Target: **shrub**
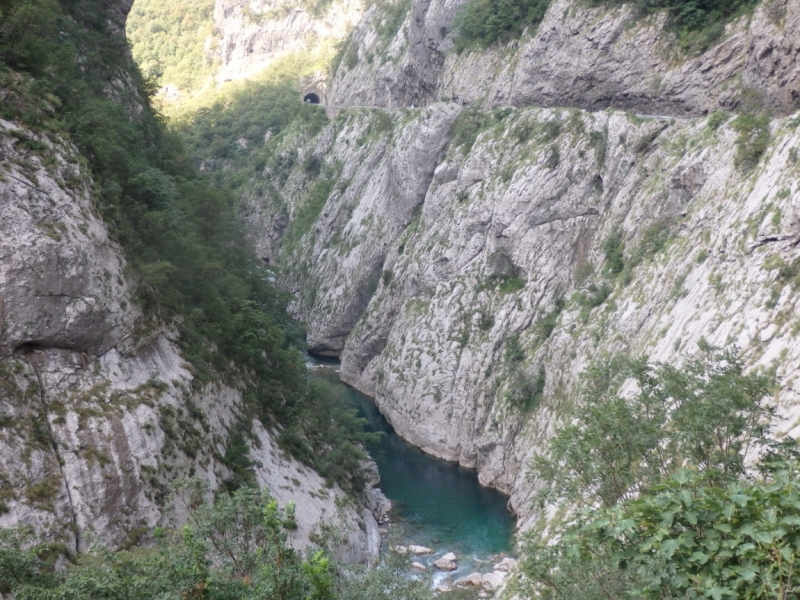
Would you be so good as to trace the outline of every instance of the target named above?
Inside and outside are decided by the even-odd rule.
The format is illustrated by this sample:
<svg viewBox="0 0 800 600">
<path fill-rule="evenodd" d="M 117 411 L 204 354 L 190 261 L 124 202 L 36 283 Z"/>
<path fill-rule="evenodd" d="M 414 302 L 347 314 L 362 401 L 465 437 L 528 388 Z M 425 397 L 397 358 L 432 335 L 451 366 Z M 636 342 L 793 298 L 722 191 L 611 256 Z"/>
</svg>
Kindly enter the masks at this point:
<svg viewBox="0 0 800 600">
<path fill-rule="evenodd" d="M 763 115 L 759 116 L 752 114 L 743 114 L 734 121 L 732 126 L 739 134 L 737 140 L 737 150 L 735 158 L 735 166 L 744 171 L 749 171 L 755 168 L 766 151 L 770 141 L 769 118 Z"/>
<path fill-rule="evenodd" d="M 574 295 L 574 299 L 581 308 L 580 313 L 581 320 L 585 323 L 587 323 L 592 310 L 602 305 L 610 297 L 612 289 L 606 281 L 600 285 L 592 282 Z"/>
<path fill-rule="evenodd" d="M 495 320 L 494 316 L 490 314 L 485 312 L 480 312 L 479 318 L 477 326 L 482 331 L 488 331 L 493 328 L 495 324 Z"/>
<path fill-rule="evenodd" d="M 698 354 L 679 368 L 642 359 L 592 367 L 584 374 L 581 404 L 555 435 L 545 456 L 534 459 L 533 474 L 542 484 L 539 502 L 565 501 L 578 508 L 567 521 L 550 529 L 550 543 L 530 535 L 524 549 L 522 593 L 557 600 L 616 598 L 741 598 L 768 600 L 790 597 L 796 561 L 795 545 L 800 533 L 800 509 L 797 502 L 800 449 L 795 441 L 774 443 L 767 428 L 776 411 L 771 402 L 773 377 L 746 373 L 736 350 L 716 348 L 700 340 Z M 628 377 L 636 378 L 636 391 L 622 398 L 613 391 Z M 765 457 L 758 469 L 745 470 L 744 457 L 750 451 Z"/>
<path fill-rule="evenodd" d="M 460 149 L 462 153 L 468 154 L 474 145 L 480 132 L 486 125 L 486 121 L 488 117 L 476 109 L 472 108 L 468 108 L 461 112 L 454 123 L 451 133 L 451 140 L 450 144 L 452 148 Z"/>
<path fill-rule="evenodd" d="M 332 563 L 322 551 L 311 552 L 305 560 L 291 545 L 286 530 L 293 530 L 295 508 L 290 504 L 283 511 L 266 492 L 254 489 L 242 489 L 232 494 L 221 494 L 213 505 L 207 501 L 208 491 L 200 481 L 186 481 L 176 496 L 188 513 L 188 524 L 178 532 L 157 528 L 150 533 L 156 540 L 155 546 L 113 552 L 100 545 L 94 545 L 88 552 L 68 561 L 59 560 L 64 550 L 37 539 L 29 529 L 0 529 L 0 588 L 20 600 L 53 600 L 60 598 L 95 600 L 129 600 L 135 598 L 177 598 L 215 600 L 238 598 L 273 598 L 285 600 L 333 600 L 336 580 Z M 358 586 L 359 577 L 340 581 L 341 587 Z"/>
<path fill-rule="evenodd" d="M 550 337 L 556 326 L 558 319 L 566 304 L 566 303 L 563 297 L 558 297 L 555 302 L 553 310 L 547 313 L 536 322 L 534 326 L 540 340 L 545 341 Z"/>
<path fill-rule="evenodd" d="M 607 149 L 607 134 L 603 131 L 594 131 L 590 133 L 590 143 L 594 150 L 596 162 L 599 167 L 603 167 L 605 165 Z"/>
<path fill-rule="evenodd" d="M 723 35 L 726 22 L 750 10 L 760 2 L 760 0 L 660 0 L 656 2 L 648 0 L 633 0 L 631 3 L 637 7 L 641 17 L 658 10 L 665 10 L 669 17 L 669 27 L 678 34 L 679 44 L 687 52 L 703 52 Z M 593 0 L 594 4 L 606 5 L 610 4 L 614 5 L 621 4 L 623 0 Z"/>
<path fill-rule="evenodd" d="M 458 52 L 473 48 L 487 47 L 493 44 L 506 42 L 521 35 L 526 28 L 536 28 L 544 17 L 550 5 L 550 0 L 470 0 L 458 14 L 455 21 L 456 30 L 455 47 Z"/>
<path fill-rule="evenodd" d="M 623 238 L 623 232 L 621 228 L 617 227 L 609 235 L 604 242 L 603 247 L 603 251 L 606 261 L 605 269 L 608 274 L 615 276 L 622 272 L 625 267 L 624 250 L 625 246 Z"/>
<path fill-rule="evenodd" d="M 507 366 L 512 367 L 523 362 L 525 358 L 525 352 L 522 347 L 519 334 L 514 334 L 507 339 L 505 347 L 504 358 Z"/>
<path fill-rule="evenodd" d="M 539 406 L 544 397 L 544 393 L 546 382 L 546 371 L 544 365 L 540 365 L 536 372 L 536 376 L 531 376 L 520 371 L 517 371 L 511 382 L 510 389 L 507 399 L 511 406 L 523 412 L 530 412 Z"/>
<path fill-rule="evenodd" d="M 730 119 L 730 114 L 726 111 L 722 110 L 718 110 L 709 117 L 707 124 L 709 128 L 714 131 L 718 130 L 718 129 Z"/>
<path fill-rule="evenodd" d="M 670 222 L 666 220 L 660 220 L 655 222 L 646 229 L 642 235 L 639 243 L 633 251 L 624 266 L 623 280 L 627 283 L 632 271 L 640 264 L 644 261 L 651 259 L 666 248 L 672 237 L 672 233 L 670 227 Z"/>
<path fill-rule="evenodd" d="M 498 276 L 494 279 L 499 282 L 497 289 L 500 293 L 507 294 L 515 293 L 523 289 L 527 283 L 524 279 L 508 276 Z"/>
</svg>

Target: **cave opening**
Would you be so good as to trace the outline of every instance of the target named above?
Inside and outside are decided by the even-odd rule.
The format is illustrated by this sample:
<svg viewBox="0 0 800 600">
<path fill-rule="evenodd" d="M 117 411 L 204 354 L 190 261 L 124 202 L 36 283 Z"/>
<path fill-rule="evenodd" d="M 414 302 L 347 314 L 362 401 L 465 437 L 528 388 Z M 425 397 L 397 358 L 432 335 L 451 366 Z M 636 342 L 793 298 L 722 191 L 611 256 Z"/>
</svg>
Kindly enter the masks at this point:
<svg viewBox="0 0 800 600">
<path fill-rule="evenodd" d="M 315 93 L 310 93 L 306 95 L 305 95 L 303 99 L 304 103 L 316 104 L 320 104 L 320 97 Z"/>
</svg>

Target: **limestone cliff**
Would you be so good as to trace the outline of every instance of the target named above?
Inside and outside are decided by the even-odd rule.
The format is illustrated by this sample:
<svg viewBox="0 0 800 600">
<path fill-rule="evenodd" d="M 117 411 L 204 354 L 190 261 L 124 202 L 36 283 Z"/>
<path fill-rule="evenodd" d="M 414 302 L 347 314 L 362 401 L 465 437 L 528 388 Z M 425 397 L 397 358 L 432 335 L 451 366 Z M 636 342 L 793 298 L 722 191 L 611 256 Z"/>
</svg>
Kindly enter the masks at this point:
<svg viewBox="0 0 800 600">
<path fill-rule="evenodd" d="M 217 80 L 221 82 L 245 78 L 255 75 L 282 58 L 299 53 L 311 54 L 320 44 L 329 44 L 345 39 L 362 15 L 361 0 L 337 0 L 330 2 L 319 0 L 312 2 L 277 0 L 217 0 L 214 13 L 215 37 L 207 42 L 207 54 L 209 58 L 218 60 L 219 66 L 216 73 Z"/>
<path fill-rule="evenodd" d="M 180 504 L 171 502 L 172 483 L 183 476 L 199 476 L 209 482 L 212 493 L 232 474 L 224 458 L 232 433 L 241 419 L 254 419 L 248 444 L 255 477 L 282 505 L 292 501 L 297 504 L 294 544 L 305 548 L 322 530 L 339 531 L 338 557 L 349 562 L 373 562 L 380 548 L 377 520 L 386 510 L 380 491 L 370 488 L 361 502 L 280 450 L 276 442 L 281 423 L 264 424 L 245 407 L 246 371 L 199 385 L 193 366 L 182 354 L 177 323 L 166 323 L 140 306 L 141 284 L 101 214 L 103 187 L 93 182 L 88 166 L 94 157 L 82 155 L 66 136 L 64 124 L 48 124 L 61 100 L 50 93 L 32 99 L 22 77 L 3 64 L 0 101 L 29 111 L 17 122 L 0 119 L 0 527 L 27 524 L 71 552 L 87 549 L 97 539 L 115 548 L 136 544 L 156 526 L 179 525 L 184 515 Z M 144 109 L 126 56 L 109 58 L 109 81 L 97 75 L 106 104 L 122 103 L 133 121 Z M 131 2 L 121 1 L 109 5 L 108 54 L 119 49 L 118 39 Z M 74 49 L 81 51 L 86 40 L 78 34 Z"/>
<path fill-rule="evenodd" d="M 340 64 L 332 87 L 331 102 L 338 105 L 403 106 L 440 101 L 480 104 L 486 106 L 571 106 L 593 111 L 611 107 L 649 115 L 702 115 L 720 108 L 732 109 L 757 105 L 769 108 L 776 114 L 788 114 L 800 107 L 800 70 L 798 66 L 800 6 L 792 0 L 768 0 L 759 5 L 751 17 L 743 17 L 727 25 L 721 41 L 699 56 L 687 56 L 675 49 L 675 35 L 667 27 L 665 14 L 653 15 L 642 22 L 632 5 L 595 9 L 575 0 L 555 0 L 537 31 L 503 47 L 460 54 L 453 52 L 453 20 L 466 0 L 418 0 L 398 4 L 407 7 L 406 19 L 390 40 L 376 34 L 390 17 L 379 3 L 367 12 L 351 38 L 349 51 L 358 56 L 358 62 Z"/>
<path fill-rule="evenodd" d="M 751 368 L 775 368 L 782 385 L 777 399 L 785 416 L 778 433 L 798 435 L 797 359 L 799 351 L 794 271 L 797 260 L 800 138 L 795 117 L 740 119 L 716 109 L 750 110 L 754 100 L 780 117 L 798 109 L 797 47 L 800 7 L 796 2 L 764 2 L 751 17 L 730 23 L 720 43 L 698 57 L 676 57 L 662 16 L 635 23 L 627 6 L 605 11 L 568 0 L 557 0 L 536 33 L 508 47 L 460 55 L 450 52 L 453 16 L 459 1 L 413 1 L 398 28 L 389 27 L 392 15 L 383 2 L 367 10 L 332 81 L 331 104 L 394 107 L 423 104 L 425 109 L 345 110 L 315 139 L 272 142 L 276 155 L 299 147 L 299 161 L 284 185 L 270 177 L 283 201 L 269 202 L 255 194 L 245 199 L 243 214 L 262 255 L 285 266 L 283 281 L 296 295 L 294 314 L 307 322 L 312 351 L 342 357 L 342 380 L 371 395 L 400 434 L 432 454 L 476 468 L 482 483 L 505 490 L 526 528 L 538 517 L 528 499 L 536 484 L 525 475 L 531 456 L 540 451 L 574 398 L 578 375 L 589 363 L 623 352 L 678 363 L 702 336 L 717 345 L 740 345 Z M 315 177 L 301 166 L 312 157 L 320 162 L 330 193 L 306 230 Z M 621 265 L 609 265 L 609 246 L 623 253 Z"/>
<path fill-rule="evenodd" d="M 3 424 L 0 432 L 1 524 L 30 523 L 72 549 L 85 549 L 96 538 L 116 546 L 134 543 L 152 527 L 180 523 L 180 506 L 171 506 L 170 483 L 181 476 L 201 476 L 215 489 L 230 473 L 222 462 L 231 426 L 242 414 L 242 388 L 212 383 L 199 390 L 192 386 L 193 374 L 174 341 L 175 333 L 146 321 L 136 303 L 120 248 L 111 241 L 91 195 L 92 183 L 75 148 L 59 139 L 49 138 L 0 120 L 0 147 L 4 168 L 0 173 L 0 334 L 0 409 Z M 339 555 L 347 561 L 366 562 L 375 558 L 381 543 L 375 518 L 367 508 L 351 503 L 338 487 L 331 488 L 319 475 L 285 455 L 274 442 L 274 434 L 256 422 L 250 457 L 256 464 L 256 478 L 283 504 L 293 500 L 297 505 L 296 543 L 304 547 L 321 525 L 340 527 L 345 538 Z"/>
</svg>

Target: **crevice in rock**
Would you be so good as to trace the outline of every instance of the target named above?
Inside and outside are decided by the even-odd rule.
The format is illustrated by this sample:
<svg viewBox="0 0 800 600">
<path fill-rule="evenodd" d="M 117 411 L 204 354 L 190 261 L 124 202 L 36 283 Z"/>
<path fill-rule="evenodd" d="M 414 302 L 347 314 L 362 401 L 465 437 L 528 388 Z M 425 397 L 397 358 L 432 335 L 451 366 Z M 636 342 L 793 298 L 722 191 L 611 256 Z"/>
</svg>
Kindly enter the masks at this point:
<svg viewBox="0 0 800 600">
<path fill-rule="evenodd" d="M 540 221 L 531 222 L 531 227 L 538 227 L 556 222 L 562 222 L 584 217 L 595 217 L 600 215 L 599 211 L 597 209 L 591 208 L 583 212 L 570 215 L 555 215 L 544 219 Z"/>
<path fill-rule="evenodd" d="M 47 192 L 36 187 L 30 183 L 25 181 L 24 180 L 7 173 L 5 173 L 5 176 L 10 178 L 38 192 L 43 194 L 47 194 Z"/>
<path fill-rule="evenodd" d="M 792 235 L 787 235 L 785 236 L 772 236 L 763 238 L 754 243 L 750 248 L 751 252 L 759 248 L 768 244 L 788 241 L 793 240 L 793 245 L 797 245 L 800 241 L 800 237 Z"/>
<path fill-rule="evenodd" d="M 40 361 L 34 357 L 41 356 L 41 352 L 35 345 L 29 344 L 23 344 L 22 349 L 23 355 L 33 370 L 37 380 L 39 391 L 39 399 L 42 416 L 49 436 L 51 447 L 54 453 L 66 492 L 69 505 L 75 542 L 75 551 L 77 554 L 80 550 L 80 533 L 77 520 L 77 516 L 68 480 L 64 468 L 64 462 L 60 452 L 58 446 L 52 427 L 48 418 L 46 391 L 45 383 L 40 371 Z"/>
</svg>

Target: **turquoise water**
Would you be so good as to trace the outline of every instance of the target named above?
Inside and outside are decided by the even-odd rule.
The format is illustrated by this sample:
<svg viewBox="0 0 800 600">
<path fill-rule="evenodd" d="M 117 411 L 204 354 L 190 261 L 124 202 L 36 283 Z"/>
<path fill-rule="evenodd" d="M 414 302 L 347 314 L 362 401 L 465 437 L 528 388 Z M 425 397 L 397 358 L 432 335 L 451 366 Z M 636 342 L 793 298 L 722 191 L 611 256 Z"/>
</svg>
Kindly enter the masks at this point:
<svg viewBox="0 0 800 600">
<path fill-rule="evenodd" d="M 400 541 L 433 547 L 437 555 L 449 551 L 478 560 L 492 560 L 513 552 L 515 520 L 507 507 L 508 497 L 496 491 L 479 485 L 476 472 L 436 458 L 426 454 L 397 435 L 370 398 L 340 383 L 345 396 L 369 423 L 369 430 L 383 432 L 382 440 L 368 449 L 378 465 L 381 478 L 380 488 L 393 503 L 394 521 L 401 525 Z M 322 365 L 335 366 L 323 361 Z"/>
</svg>

